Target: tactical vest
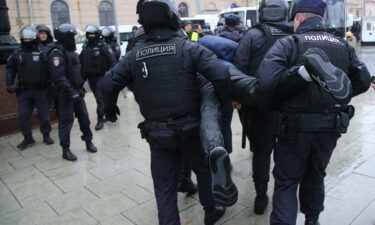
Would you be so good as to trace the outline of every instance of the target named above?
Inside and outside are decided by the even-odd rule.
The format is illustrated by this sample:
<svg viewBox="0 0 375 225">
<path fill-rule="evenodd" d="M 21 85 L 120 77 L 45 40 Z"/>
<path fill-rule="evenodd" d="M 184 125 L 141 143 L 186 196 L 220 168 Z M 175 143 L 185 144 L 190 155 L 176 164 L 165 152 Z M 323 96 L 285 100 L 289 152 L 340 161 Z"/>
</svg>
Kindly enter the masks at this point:
<svg viewBox="0 0 375 225">
<path fill-rule="evenodd" d="M 200 94 L 198 81 L 196 75 L 182 71 L 182 53 L 185 40 L 178 38 L 173 38 L 165 42 L 144 42 L 136 45 L 132 51 L 132 57 L 135 61 L 133 68 L 134 79 L 131 88 L 134 93 L 136 101 L 139 103 L 141 113 L 147 121 L 157 121 L 161 122 L 176 119 L 187 116 L 199 116 L 200 104 Z"/>
<path fill-rule="evenodd" d="M 252 76 L 255 76 L 258 69 L 265 56 L 268 51 L 273 45 L 277 40 L 287 36 L 291 34 L 290 33 L 283 31 L 276 27 L 270 26 L 266 24 L 259 24 L 254 27 L 255 28 L 262 30 L 265 34 L 266 40 L 266 48 L 262 48 L 259 53 L 252 58 L 249 69 L 248 74 Z"/>
<path fill-rule="evenodd" d="M 298 52 L 295 64 L 298 65 L 303 65 L 303 55 L 306 50 L 313 47 L 322 49 L 328 56 L 332 64 L 343 71 L 348 74 L 350 60 L 346 45 L 336 37 L 334 35 L 327 33 L 306 33 L 293 36 L 293 41 L 297 42 Z M 295 95 L 289 97 L 286 101 L 282 102 L 280 107 L 282 111 L 293 112 L 305 112 L 310 113 L 330 112 L 334 111 L 334 106 L 338 103 L 336 99 L 326 91 L 316 82 L 309 82 L 304 90 Z"/>
<path fill-rule="evenodd" d="M 103 50 L 103 45 L 104 44 L 100 43 L 98 45 L 94 46 L 90 46 L 85 44 L 83 48 L 81 53 L 82 61 L 82 66 L 86 76 L 88 77 L 92 77 L 103 76 L 109 68 L 109 66 L 106 60 Z"/>
<path fill-rule="evenodd" d="M 82 74 L 81 66 L 78 54 L 75 52 L 68 51 L 64 51 L 64 53 L 66 57 L 67 62 L 66 63 L 66 75 L 72 86 L 79 89 L 83 87 L 84 81 Z"/>
<path fill-rule="evenodd" d="M 43 56 L 42 52 L 21 52 L 19 56 L 18 64 L 17 68 L 19 81 L 21 85 L 26 88 L 30 87 L 31 88 L 42 88 L 46 86 L 48 77 L 48 64 L 45 57 Z"/>
</svg>

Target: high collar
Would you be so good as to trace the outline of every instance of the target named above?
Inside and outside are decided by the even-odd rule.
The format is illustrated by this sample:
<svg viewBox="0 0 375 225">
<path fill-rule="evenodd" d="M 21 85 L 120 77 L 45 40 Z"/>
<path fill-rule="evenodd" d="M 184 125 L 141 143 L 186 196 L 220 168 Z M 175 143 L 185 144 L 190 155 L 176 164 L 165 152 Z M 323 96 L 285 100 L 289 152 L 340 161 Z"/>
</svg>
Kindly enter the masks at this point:
<svg viewBox="0 0 375 225">
<path fill-rule="evenodd" d="M 176 31 L 171 30 L 170 28 L 164 27 L 156 27 L 149 29 L 146 33 L 146 40 L 149 41 L 163 41 L 171 39 L 173 37 L 178 36 Z"/>
<path fill-rule="evenodd" d="M 312 32 L 316 31 L 321 32 L 326 30 L 325 25 L 322 19 L 318 17 L 311 17 L 302 22 L 297 29 L 296 32 L 298 34 Z"/>
</svg>

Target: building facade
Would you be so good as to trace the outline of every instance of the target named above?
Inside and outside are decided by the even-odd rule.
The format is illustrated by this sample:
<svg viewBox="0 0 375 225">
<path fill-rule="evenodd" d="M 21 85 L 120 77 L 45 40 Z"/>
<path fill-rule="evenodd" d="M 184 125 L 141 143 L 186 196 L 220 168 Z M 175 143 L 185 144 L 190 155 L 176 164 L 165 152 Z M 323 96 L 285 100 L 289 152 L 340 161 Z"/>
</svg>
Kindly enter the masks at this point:
<svg viewBox="0 0 375 225">
<path fill-rule="evenodd" d="M 19 30 L 22 27 L 31 24 L 44 24 L 52 28 L 56 27 L 63 23 L 71 23 L 77 26 L 80 30 L 84 30 L 85 26 L 92 23 L 101 25 L 102 26 L 113 25 L 113 11 L 114 9 L 112 0 L 8 0 L 7 3 L 9 10 L 10 23 L 12 28 L 11 32 L 17 39 Z M 200 14 L 213 14 L 229 7 L 233 4 L 240 6 L 255 6 L 257 0 L 174 0 L 174 2 L 179 9 L 182 15 L 190 17 Z M 118 23 L 120 25 L 130 25 L 137 24 L 137 17 L 135 10 L 138 0 L 116 0 Z"/>
</svg>

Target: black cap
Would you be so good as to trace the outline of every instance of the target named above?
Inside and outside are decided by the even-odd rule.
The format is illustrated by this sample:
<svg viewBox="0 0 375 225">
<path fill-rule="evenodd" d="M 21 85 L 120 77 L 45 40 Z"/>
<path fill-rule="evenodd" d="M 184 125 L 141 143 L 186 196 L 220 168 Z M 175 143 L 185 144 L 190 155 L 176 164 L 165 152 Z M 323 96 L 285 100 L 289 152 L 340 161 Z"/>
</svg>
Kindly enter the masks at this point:
<svg viewBox="0 0 375 225">
<path fill-rule="evenodd" d="M 238 16 L 231 14 L 232 15 L 228 15 L 225 19 L 225 24 L 230 27 L 234 27 L 240 25 L 240 18 Z"/>
<path fill-rule="evenodd" d="M 323 17 L 325 12 L 326 7 L 326 3 L 322 0 L 300 0 L 294 13 L 292 17 L 293 20 L 295 16 L 298 13 L 311 13 L 319 15 Z"/>
</svg>

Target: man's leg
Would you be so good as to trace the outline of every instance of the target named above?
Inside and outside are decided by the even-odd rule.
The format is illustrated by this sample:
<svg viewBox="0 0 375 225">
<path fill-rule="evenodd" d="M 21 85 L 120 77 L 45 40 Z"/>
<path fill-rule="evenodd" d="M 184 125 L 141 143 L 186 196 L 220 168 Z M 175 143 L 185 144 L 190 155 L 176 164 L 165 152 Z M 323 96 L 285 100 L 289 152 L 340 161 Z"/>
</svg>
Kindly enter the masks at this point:
<svg viewBox="0 0 375 225">
<path fill-rule="evenodd" d="M 103 98 L 99 87 L 100 85 L 100 79 L 101 81 L 102 77 L 94 77 L 96 78 L 91 78 L 87 81 L 89 81 L 89 85 L 93 93 L 96 100 L 97 106 L 96 113 L 97 111 L 97 120 L 98 122 L 96 126 L 95 127 L 96 130 L 99 130 L 103 128 L 104 118 L 104 107 Z"/>
<path fill-rule="evenodd" d="M 24 140 L 18 145 L 16 146 L 20 149 L 24 149 L 30 146 L 35 143 L 34 138 L 33 140 L 32 136 L 31 117 L 34 106 L 34 104 L 31 92 L 27 90 L 22 90 L 17 98 L 18 106 L 18 112 L 20 124 L 20 128 L 22 133 L 24 137 Z"/>
<path fill-rule="evenodd" d="M 181 159 L 178 182 L 179 180 L 178 187 L 178 192 L 187 193 L 188 195 L 192 195 L 196 193 L 197 192 L 197 188 L 196 184 L 194 184 L 191 178 L 191 169 L 189 163 L 187 162 L 183 159 Z"/>
<path fill-rule="evenodd" d="M 324 180 L 326 173 L 325 171 L 337 142 L 337 134 L 333 133 L 324 132 L 319 134 L 311 134 L 314 138 L 312 144 L 312 150 L 310 155 L 309 162 L 307 169 L 306 174 L 300 186 L 299 192 L 300 206 L 301 212 L 305 214 L 307 219 L 311 218 L 313 220 L 318 219 L 320 212 L 322 212 L 324 208 L 324 204 L 323 206 L 325 195 L 324 184 Z"/>
<path fill-rule="evenodd" d="M 70 161 L 74 161 L 78 158 L 71 152 L 70 147 L 70 134 L 74 121 L 74 102 L 71 100 L 69 100 L 62 96 L 59 96 L 57 103 L 58 103 L 58 113 L 59 117 L 58 126 L 58 132 L 59 136 L 60 144 L 63 150 L 63 158 Z"/>
<path fill-rule="evenodd" d="M 297 194 L 297 189 L 305 174 L 308 162 L 310 152 L 311 136 L 299 132 L 294 140 L 279 139 L 275 147 L 274 156 L 275 166 L 273 172 L 275 184 L 273 199 L 273 208 L 270 219 L 270 225 L 296 225 L 296 220 L 298 207 Z"/>
<path fill-rule="evenodd" d="M 267 193 L 269 178 L 271 157 L 272 151 L 274 147 L 276 139 L 273 133 L 273 117 L 271 112 L 250 111 L 248 115 L 248 125 L 247 123 L 248 136 L 250 143 L 250 148 L 253 153 L 252 165 L 253 177 L 254 182 L 256 191 L 256 196 L 254 204 L 254 212 L 257 214 L 264 214 L 266 208 L 268 204 L 268 198 Z"/>
<path fill-rule="evenodd" d="M 51 130 L 51 125 L 49 111 L 49 103 L 47 97 L 47 92 L 44 90 L 39 90 L 35 92 L 35 94 L 34 98 L 38 112 L 38 116 L 40 124 L 40 130 L 43 135 L 43 141 L 47 144 L 52 144 L 54 143 L 52 139 L 50 138 L 49 134 Z"/>
<path fill-rule="evenodd" d="M 94 146 L 92 142 L 93 136 L 92 132 L 90 128 L 90 121 L 89 116 L 84 98 L 79 100 L 74 103 L 74 108 L 75 114 L 77 117 L 80 129 L 83 135 L 81 137 L 84 142 L 85 140 L 86 145 L 86 149 L 90 152 L 97 152 L 97 150 L 95 146 Z"/>
<path fill-rule="evenodd" d="M 151 155 L 151 170 L 154 186 L 155 195 L 157 203 L 158 211 L 159 225 L 179 225 L 180 223 L 179 213 L 177 205 L 178 172 L 179 168 L 180 155 L 177 149 L 162 149 L 154 148 L 150 143 Z"/>
</svg>

